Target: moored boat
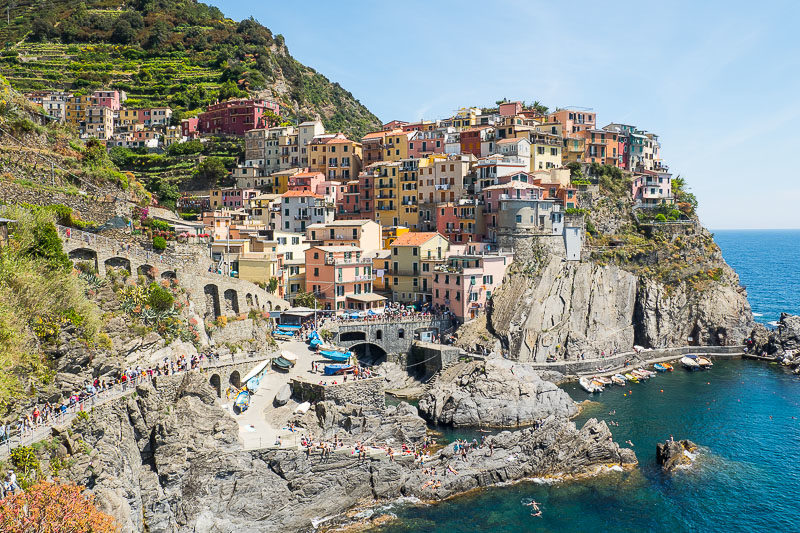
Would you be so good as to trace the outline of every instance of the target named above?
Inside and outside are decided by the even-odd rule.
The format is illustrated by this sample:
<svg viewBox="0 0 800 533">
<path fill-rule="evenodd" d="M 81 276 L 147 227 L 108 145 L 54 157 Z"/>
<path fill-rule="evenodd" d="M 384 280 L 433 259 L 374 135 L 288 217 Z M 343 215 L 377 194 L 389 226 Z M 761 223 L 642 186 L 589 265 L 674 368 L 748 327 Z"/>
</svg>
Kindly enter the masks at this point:
<svg viewBox="0 0 800 533">
<path fill-rule="evenodd" d="M 349 361 L 351 355 L 350 352 L 347 352 L 335 350 L 320 350 L 319 354 L 330 360 L 341 362 Z"/>
<path fill-rule="evenodd" d="M 643 368 L 638 368 L 640 369 L 636 369 L 641 373 L 647 375 L 648 377 L 652 377 L 657 375 L 657 373 L 653 371 Z"/>
<path fill-rule="evenodd" d="M 586 392 L 591 393 L 599 392 L 601 390 L 597 386 L 593 384 L 591 379 L 587 377 L 583 377 L 579 378 L 579 384 Z"/>
<path fill-rule="evenodd" d="M 700 366 L 696 359 L 698 357 L 694 355 L 685 355 L 680 361 L 683 366 L 689 370 L 696 370 L 700 369 Z"/>
<path fill-rule="evenodd" d="M 655 363 L 654 365 L 654 369 L 659 372 L 663 372 L 667 371 L 667 368 L 660 363 Z"/>
<path fill-rule="evenodd" d="M 696 360 L 701 369 L 706 369 L 710 368 L 714 365 L 713 364 L 710 359 L 707 358 L 702 356 L 697 356 Z"/>
<path fill-rule="evenodd" d="M 592 379 L 591 383 L 597 390 L 597 392 L 601 392 L 603 391 L 605 387 L 604 383 L 601 382 L 594 379 Z"/>
<path fill-rule="evenodd" d="M 665 363 L 661 363 L 662 366 L 668 371 L 673 371 L 674 369 L 672 364 L 667 362 Z"/>
<path fill-rule="evenodd" d="M 619 374 L 615 374 L 615 375 L 611 377 L 613 383 L 620 386 L 624 386 L 626 382 L 626 378 L 623 375 Z"/>
<path fill-rule="evenodd" d="M 649 374 L 642 372 L 638 369 L 633 369 L 630 373 L 635 376 L 641 380 L 647 380 L 650 378 Z"/>
<path fill-rule="evenodd" d="M 629 372 L 623 375 L 628 380 L 633 382 L 638 383 L 639 380 L 638 377 Z"/>
<path fill-rule="evenodd" d="M 612 382 L 611 378 L 602 376 L 594 376 L 593 375 L 592 380 L 598 382 L 603 385 L 610 385 L 613 383 Z"/>
<path fill-rule="evenodd" d="M 234 404 L 238 409 L 240 413 L 246 411 L 249 406 L 250 398 L 250 393 L 246 391 L 241 391 L 237 396 Z"/>
</svg>

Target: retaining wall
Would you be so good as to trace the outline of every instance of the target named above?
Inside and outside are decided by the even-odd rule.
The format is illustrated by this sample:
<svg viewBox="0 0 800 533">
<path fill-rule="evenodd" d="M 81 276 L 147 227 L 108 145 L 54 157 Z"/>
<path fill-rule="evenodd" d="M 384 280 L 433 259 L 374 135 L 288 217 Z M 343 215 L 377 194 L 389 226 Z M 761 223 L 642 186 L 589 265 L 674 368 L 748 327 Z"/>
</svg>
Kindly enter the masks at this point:
<svg viewBox="0 0 800 533">
<path fill-rule="evenodd" d="M 327 376 L 322 380 L 330 384 L 326 385 L 295 379 L 291 379 L 291 387 L 293 396 L 299 401 L 317 402 L 326 400 L 332 401 L 338 405 L 359 405 L 366 406 L 381 410 L 385 409 L 385 395 L 384 378 L 380 376 L 366 379 L 342 382 L 343 376 Z M 338 382 L 335 386 L 329 383 L 334 380 Z"/>
</svg>

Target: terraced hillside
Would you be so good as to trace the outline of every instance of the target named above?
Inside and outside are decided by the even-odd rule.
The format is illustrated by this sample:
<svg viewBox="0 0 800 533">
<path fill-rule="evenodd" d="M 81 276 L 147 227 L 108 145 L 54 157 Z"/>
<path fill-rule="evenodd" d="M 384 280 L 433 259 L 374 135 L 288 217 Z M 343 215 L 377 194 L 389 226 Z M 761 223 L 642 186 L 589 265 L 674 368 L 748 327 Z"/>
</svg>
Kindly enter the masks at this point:
<svg viewBox="0 0 800 533">
<path fill-rule="evenodd" d="M 292 58 L 281 35 L 276 35 L 253 19 L 237 22 L 225 18 L 219 9 L 189 0 L 0 0 L 0 13 L 9 15 L 10 24 L 0 24 L 0 37 L 6 48 L 0 55 L 0 72 L 20 91 L 46 89 L 93 90 L 105 86 L 127 91 L 130 107 L 168 105 L 177 110 L 176 119 L 193 114 L 214 101 L 247 94 L 272 98 L 280 102 L 288 118 L 310 119 L 320 115 L 328 131 L 340 131 L 357 136 L 379 125 L 379 120 L 348 91 Z"/>
</svg>

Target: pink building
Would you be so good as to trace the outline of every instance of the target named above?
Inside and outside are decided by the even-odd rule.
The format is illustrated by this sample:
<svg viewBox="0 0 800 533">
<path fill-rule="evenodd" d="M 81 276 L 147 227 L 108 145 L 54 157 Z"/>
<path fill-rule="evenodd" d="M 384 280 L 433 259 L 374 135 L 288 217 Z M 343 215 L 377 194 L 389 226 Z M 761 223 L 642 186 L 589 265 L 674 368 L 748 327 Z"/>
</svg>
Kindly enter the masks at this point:
<svg viewBox="0 0 800 533">
<path fill-rule="evenodd" d="M 92 100 L 92 105 L 106 107 L 114 111 L 120 110 L 122 100 L 120 92 L 115 90 L 98 90 L 93 93 L 91 98 Z"/>
<path fill-rule="evenodd" d="M 639 205 L 646 207 L 653 207 L 663 204 L 670 205 L 674 203 L 671 186 L 671 174 L 666 171 L 652 171 L 644 170 L 643 172 L 635 174 L 632 183 L 632 195 L 635 202 Z"/>
<path fill-rule="evenodd" d="M 372 257 L 363 254 L 361 248 L 353 246 L 314 246 L 305 251 L 306 290 L 314 294 L 323 309 L 341 311 L 383 312 L 386 298 L 372 293 L 372 284 L 374 277 L 372 270 Z"/>
<path fill-rule="evenodd" d="M 421 158 L 431 154 L 437 154 L 444 153 L 445 147 L 445 141 L 444 132 L 440 130 L 428 130 L 424 131 L 418 130 L 414 134 L 409 141 L 408 153 L 410 158 Z"/>
<path fill-rule="evenodd" d="M 196 116 L 191 118 L 183 119 L 181 121 L 181 133 L 182 137 L 191 138 L 196 138 L 199 134 L 199 120 Z"/>
<path fill-rule="evenodd" d="M 320 172 L 301 172 L 288 177 L 288 190 L 313 192 L 316 193 L 318 185 L 325 180 L 324 174 Z"/>
<path fill-rule="evenodd" d="M 523 106 L 522 102 L 517 101 L 515 102 L 509 102 L 503 103 L 499 105 L 499 114 L 502 116 L 514 116 L 519 114 L 523 111 Z"/>
<path fill-rule="evenodd" d="M 208 107 L 207 111 L 199 114 L 199 133 L 218 133 L 243 136 L 247 130 L 271 127 L 264 115 L 265 111 L 270 110 L 279 115 L 280 107 L 278 103 L 265 100 L 243 99 L 232 99 L 227 101 L 215 104 Z"/>
<path fill-rule="evenodd" d="M 500 286 L 507 268 L 512 261 L 512 256 L 504 254 L 488 255 L 477 254 L 475 255 L 456 255 L 448 257 L 446 263 L 435 267 L 432 286 L 434 307 L 448 309 L 455 314 L 459 320 L 464 321 L 474 318 L 485 309 L 487 303 L 496 289 Z"/>
<path fill-rule="evenodd" d="M 339 208 L 343 203 L 346 191 L 347 191 L 347 186 L 344 182 L 328 180 L 326 180 L 317 184 L 315 192 L 319 195 L 326 197 L 327 200 L 336 204 L 337 208 L 337 214 Z"/>
</svg>

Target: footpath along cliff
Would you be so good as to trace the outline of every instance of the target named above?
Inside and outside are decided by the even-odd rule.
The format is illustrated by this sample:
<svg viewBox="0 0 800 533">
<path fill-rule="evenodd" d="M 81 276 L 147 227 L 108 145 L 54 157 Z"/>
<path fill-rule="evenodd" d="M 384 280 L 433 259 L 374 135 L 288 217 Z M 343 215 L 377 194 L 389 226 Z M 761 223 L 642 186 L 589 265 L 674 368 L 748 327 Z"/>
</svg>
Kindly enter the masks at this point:
<svg viewBox="0 0 800 533">
<path fill-rule="evenodd" d="M 628 179 L 624 174 L 604 175 L 605 167 L 600 167 L 597 188 L 579 195 L 580 214 L 584 217 L 586 232 L 582 261 L 567 261 L 538 237 L 514 238 L 515 260 L 503 284 L 494 294 L 488 310 L 485 329 L 494 336 L 478 342 L 492 348 L 501 347 L 509 358 L 525 362 L 544 362 L 549 359 L 570 360 L 630 350 L 636 345 L 648 348 L 691 345 L 740 345 L 755 327 L 745 288 L 740 285 L 737 274 L 725 262 L 712 234 L 700 225 L 691 205 L 682 204 L 681 210 L 668 208 L 653 210 L 634 209 Z M 477 326 L 467 325 L 460 333 L 469 347 L 481 336 L 469 330 Z M 661 211 L 668 212 L 673 220 L 661 221 Z"/>
</svg>

